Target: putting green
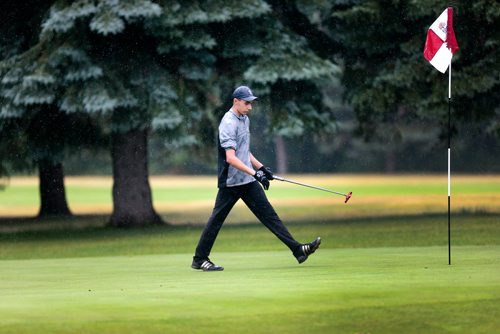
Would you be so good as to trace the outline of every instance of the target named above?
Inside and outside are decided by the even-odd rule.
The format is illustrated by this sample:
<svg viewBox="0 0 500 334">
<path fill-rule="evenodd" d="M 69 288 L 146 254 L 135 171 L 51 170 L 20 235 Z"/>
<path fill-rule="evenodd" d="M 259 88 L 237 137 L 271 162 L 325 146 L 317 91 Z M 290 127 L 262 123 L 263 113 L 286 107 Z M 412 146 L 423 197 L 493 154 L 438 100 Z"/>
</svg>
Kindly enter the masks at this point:
<svg viewBox="0 0 500 334">
<path fill-rule="evenodd" d="M 204 273 L 190 269 L 191 254 L 13 260 L 0 261 L 0 333 L 288 333 L 494 333 L 500 326 L 500 245 L 486 246 L 462 246 L 454 248 L 455 264 L 447 266 L 446 247 L 411 247 L 344 249 L 321 249 L 302 265 L 298 265 L 288 251 L 237 252 L 221 252 L 214 254 L 214 261 L 227 267 L 224 272 Z"/>
</svg>

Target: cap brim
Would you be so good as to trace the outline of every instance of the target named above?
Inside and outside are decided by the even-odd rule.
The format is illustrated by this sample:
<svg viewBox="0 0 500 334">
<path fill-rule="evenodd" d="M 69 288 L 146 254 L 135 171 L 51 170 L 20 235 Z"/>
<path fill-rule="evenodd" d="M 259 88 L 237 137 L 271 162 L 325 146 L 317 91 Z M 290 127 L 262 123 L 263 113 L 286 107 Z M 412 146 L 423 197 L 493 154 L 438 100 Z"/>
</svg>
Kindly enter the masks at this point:
<svg viewBox="0 0 500 334">
<path fill-rule="evenodd" d="M 248 97 L 242 98 L 242 100 L 249 102 L 256 100 L 258 98 L 255 96 L 250 96 Z"/>
</svg>

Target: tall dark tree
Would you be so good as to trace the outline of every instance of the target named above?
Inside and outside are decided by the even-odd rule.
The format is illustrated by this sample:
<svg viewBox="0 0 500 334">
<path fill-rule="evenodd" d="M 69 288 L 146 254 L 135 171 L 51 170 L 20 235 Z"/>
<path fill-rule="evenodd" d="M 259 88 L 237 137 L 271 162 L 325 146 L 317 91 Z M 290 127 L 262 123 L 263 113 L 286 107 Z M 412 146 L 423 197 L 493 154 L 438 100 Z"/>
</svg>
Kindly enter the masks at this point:
<svg viewBox="0 0 500 334">
<path fill-rule="evenodd" d="M 375 134 L 377 128 L 385 123 L 393 123 L 404 116 L 407 122 L 415 118 L 439 123 L 446 129 L 447 111 L 446 103 L 447 93 L 447 77 L 436 71 L 422 56 L 427 30 L 448 4 L 454 7 L 454 28 L 460 48 L 453 58 L 453 106 L 455 119 L 480 122 L 484 119 L 497 124 L 500 95 L 496 93 L 500 87 L 498 55 L 500 38 L 497 27 L 500 14 L 494 1 L 483 0 L 474 2 L 454 1 L 445 4 L 440 1 L 404 1 L 372 0 L 363 2 L 351 1 L 334 1 L 331 10 L 331 17 L 325 22 L 335 43 L 342 45 L 340 56 L 344 59 L 343 82 L 346 88 L 346 98 L 354 107 L 360 123 L 360 128 L 365 135 Z"/>
<path fill-rule="evenodd" d="M 0 127 L 3 139 L 0 145 L 0 173 L 8 174 L 8 169 L 21 170 L 29 170 L 34 167 L 39 169 L 40 199 L 41 204 L 39 216 L 54 215 L 70 215 L 65 193 L 63 168 L 60 159 L 60 151 L 66 140 L 59 135 L 57 142 L 52 142 L 48 144 L 41 134 L 45 133 L 52 138 L 65 129 L 53 116 L 53 112 L 45 119 L 39 118 L 45 109 L 53 107 L 49 105 L 41 108 L 31 107 L 38 97 L 34 96 L 30 99 L 23 99 L 10 89 L 15 76 L 20 72 L 12 71 L 15 55 L 26 51 L 35 43 L 41 28 L 42 18 L 49 6 L 49 2 L 25 1 L 21 3 L 3 2 L 1 6 L 2 23 L 0 43 L 1 59 L 9 61 L 3 61 L 0 66 L 0 73 L 6 89 L 2 90 L 2 108 L 0 114 Z M 34 76 L 23 81 L 22 88 L 27 92 L 36 79 Z M 12 108 L 7 101 L 12 98 L 16 100 L 16 108 Z M 17 146 L 22 142 L 24 146 Z"/>
<path fill-rule="evenodd" d="M 402 147 L 414 145 L 428 146 L 428 142 L 439 142 L 439 128 L 442 136 L 447 127 L 447 78 L 433 69 L 422 56 L 427 29 L 448 4 L 455 9 L 454 25 L 460 48 L 453 60 L 453 119 L 459 122 L 474 123 L 490 132 L 499 134 L 499 95 L 494 93 L 498 90 L 498 53 L 499 33 L 495 27 L 498 22 L 498 7 L 495 2 L 486 0 L 473 2 L 454 1 L 445 4 L 437 0 L 415 1 L 372 0 L 368 1 L 304 1 L 271 1 L 278 16 L 293 31 L 306 37 L 310 48 L 318 54 L 338 61 L 342 68 L 342 84 L 345 88 L 345 101 L 354 108 L 358 123 L 357 134 L 372 143 L 372 150 L 386 156 L 386 171 L 397 169 L 396 158 Z"/>
<path fill-rule="evenodd" d="M 64 174 L 62 162 L 62 152 L 66 136 L 70 130 L 67 115 L 60 112 L 53 105 L 43 108 L 37 112 L 31 117 L 27 130 L 30 151 L 39 172 L 40 209 L 39 214 L 40 217 L 57 215 L 71 215 L 67 201 L 64 183 Z"/>
<path fill-rule="evenodd" d="M 204 28 L 211 23 L 258 16 L 270 10 L 264 1 L 240 1 L 232 3 L 221 1 L 202 3 L 195 1 L 181 5 L 168 2 L 155 2 L 147 0 L 115 1 L 81 1 L 55 1 L 45 19 L 39 39 L 25 53 L 13 55 L 3 62 L 2 80 L 4 93 L 2 103 L 4 113 L 22 116 L 27 105 L 40 108 L 54 105 L 65 114 L 85 113 L 104 119 L 111 135 L 114 178 L 113 194 L 114 210 L 110 222 L 117 226 L 147 225 L 162 222 L 153 207 L 147 171 L 147 137 L 152 130 L 163 131 L 181 142 L 191 142 L 189 122 L 200 120 L 190 116 L 197 110 L 206 108 L 205 102 L 212 93 L 202 82 L 210 78 L 215 58 L 207 50 L 213 47 L 215 40 Z"/>
<path fill-rule="evenodd" d="M 227 23 L 217 28 L 217 46 L 214 51 L 218 59 L 217 65 L 221 91 L 225 91 L 227 95 L 220 97 L 229 100 L 231 90 L 236 86 L 244 83 L 252 86 L 259 99 L 259 110 L 263 110 L 267 120 L 264 133 L 269 145 L 274 146 L 273 139 L 277 136 L 292 137 L 330 129 L 334 120 L 329 109 L 322 107 L 321 87 L 326 80 L 330 80 L 339 74 L 339 69 L 333 62 L 324 59 L 311 49 L 306 37 L 297 33 L 281 21 L 277 6 L 273 2 L 270 12 L 256 20 L 239 21 Z M 276 158 L 283 156 L 286 151 L 282 145 Z M 218 108 L 217 118 L 226 111 Z M 280 168 L 282 172 L 286 165 Z M 267 163 L 273 164 L 274 160 Z"/>
</svg>

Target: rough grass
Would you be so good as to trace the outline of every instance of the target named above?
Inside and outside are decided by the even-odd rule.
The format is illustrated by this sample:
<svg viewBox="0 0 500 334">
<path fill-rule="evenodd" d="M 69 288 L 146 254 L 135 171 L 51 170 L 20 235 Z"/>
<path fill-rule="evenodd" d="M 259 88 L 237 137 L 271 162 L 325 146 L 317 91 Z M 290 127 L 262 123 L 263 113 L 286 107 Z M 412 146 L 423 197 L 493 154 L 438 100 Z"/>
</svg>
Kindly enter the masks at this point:
<svg viewBox="0 0 500 334">
<path fill-rule="evenodd" d="M 290 178 L 305 183 L 328 188 L 343 192 L 353 191 L 353 196 L 348 204 L 344 204 L 342 197 L 315 190 L 274 180 L 267 195 L 283 219 L 293 221 L 379 216 L 433 214 L 447 212 L 447 177 L 439 175 L 314 175 L 291 175 Z M 216 190 L 215 178 L 199 176 L 181 177 L 152 177 L 150 182 L 153 190 L 154 207 L 172 224 L 199 223 L 205 222 L 213 206 Z M 452 177 L 452 212 L 457 213 L 465 212 L 480 213 L 500 213 L 500 175 L 477 176 L 473 175 L 458 175 Z M 108 177 L 70 177 L 66 179 L 68 201 L 73 214 L 110 214 L 112 207 L 111 191 L 112 180 Z M 0 191 L 0 217 L 22 217 L 33 216 L 37 214 L 39 203 L 36 178 L 12 178 L 9 185 L 4 191 Z M 234 221 L 249 221 L 254 218 L 243 205 L 239 204 L 230 218 Z"/>
</svg>

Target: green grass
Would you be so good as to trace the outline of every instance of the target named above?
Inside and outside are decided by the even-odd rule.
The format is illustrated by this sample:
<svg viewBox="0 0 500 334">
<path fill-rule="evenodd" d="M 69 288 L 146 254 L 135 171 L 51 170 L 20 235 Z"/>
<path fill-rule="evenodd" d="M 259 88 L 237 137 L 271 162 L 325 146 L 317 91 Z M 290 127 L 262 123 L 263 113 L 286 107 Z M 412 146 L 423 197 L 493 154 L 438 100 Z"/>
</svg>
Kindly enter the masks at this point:
<svg viewBox="0 0 500 334">
<path fill-rule="evenodd" d="M 393 176 L 395 182 L 391 182 L 392 177 L 371 175 L 347 176 L 327 175 L 325 176 L 305 176 L 310 184 L 335 189 L 342 192 L 353 191 L 354 195 L 353 200 L 367 196 L 380 196 L 441 195 L 447 195 L 447 177 L 412 175 Z M 184 182 L 173 184 L 162 182 L 151 181 L 153 197 L 156 202 L 163 202 L 184 203 L 188 201 L 213 200 L 217 190 L 214 177 L 193 177 Z M 96 184 L 83 180 L 79 182 L 70 182 L 66 186 L 67 195 L 70 204 L 100 204 L 112 202 L 111 191 L 111 179 L 107 178 L 108 182 L 103 184 Z M 452 177 L 452 195 L 486 195 L 491 194 L 498 195 L 500 187 L 500 177 L 496 175 L 476 176 L 466 176 Z M 0 194 L 0 207 L 34 205 L 39 204 L 37 179 L 33 178 L 30 184 L 17 185 L 15 177 L 12 182 L 15 185 L 8 185 Z M 285 199 L 330 198 L 330 194 L 282 182 L 274 181 L 268 194 L 271 198 Z M 291 176 L 301 181 L 304 176 Z M 206 183 L 206 179 L 214 181 Z M 202 180 L 201 185 L 197 180 Z"/>
<path fill-rule="evenodd" d="M 227 267 L 222 273 L 202 273 L 188 269 L 191 253 L 180 254 L 6 261 L 0 262 L 2 291 L 0 329 L 2 333 L 267 333 L 302 333 L 306 332 L 329 333 L 494 333 L 500 324 L 499 315 L 500 288 L 498 284 L 500 269 L 498 258 L 500 246 L 455 247 L 456 263 L 450 267 L 445 264 L 445 247 L 422 247 L 351 249 L 322 249 L 303 265 L 297 265 L 287 251 L 247 252 L 220 252 L 216 258 Z"/>
<path fill-rule="evenodd" d="M 339 190 L 348 189 L 356 194 L 346 206 L 339 198 L 317 191 L 275 182 L 268 196 L 294 236 L 305 243 L 320 235 L 323 240 L 321 248 L 304 264 L 298 265 L 288 250 L 244 208 L 236 207 L 221 230 L 211 256 L 213 261 L 226 267 L 225 272 L 205 273 L 189 269 L 193 251 L 212 205 L 216 190 L 213 183 L 201 178 L 186 184 L 189 180 L 163 179 L 152 183 L 155 203 L 166 221 L 195 223 L 138 229 L 115 229 L 104 227 L 108 218 L 105 206 L 111 204 L 111 188 L 108 181 L 73 180 L 67 186 L 69 203 L 72 208 L 96 208 L 97 215 L 81 215 L 73 218 L 38 221 L 27 218 L 0 218 L 0 333 L 334 333 L 349 334 L 436 333 L 495 333 L 500 324 L 500 176 L 457 177 L 452 185 L 452 265 L 448 266 L 446 199 L 446 178 L 409 176 L 344 176 L 341 183 L 330 177 L 306 179 L 308 183 Z M 0 214 L 21 217 L 37 210 L 38 196 L 34 180 L 17 183 L 13 180 L 12 185 L 0 192 Z"/>
<path fill-rule="evenodd" d="M 93 228 L 81 230 L 55 230 L 0 234 L 0 260 L 18 259 L 91 257 L 129 255 L 129 256 L 159 254 L 189 253 L 193 251 L 203 226 L 178 226 L 174 227 L 155 227 L 142 229 L 118 230 L 111 228 Z M 299 240 L 306 241 L 318 235 L 323 237 L 322 248 L 360 248 L 440 246 L 447 244 L 447 219 L 445 215 L 438 216 L 406 217 L 388 217 L 380 219 L 355 219 L 342 221 L 299 223 L 288 224 L 289 231 Z M 213 251 L 221 252 L 282 250 L 283 246 L 264 226 L 258 223 L 240 224 L 226 223 L 223 228 Z M 461 215 L 452 218 L 452 237 L 454 245 L 500 245 L 500 215 Z M 83 216 L 65 224 L 78 224 L 79 219 L 89 219 Z"/>
<path fill-rule="evenodd" d="M 423 184 L 419 183 L 411 184 L 390 184 L 382 185 L 378 184 L 366 185 L 343 186 L 339 191 L 351 191 L 355 194 L 360 194 L 364 196 L 377 195 L 385 196 L 412 195 L 418 194 L 427 195 L 437 195 L 446 193 L 446 179 L 444 182 Z M 212 199 L 216 193 L 215 185 L 208 187 L 203 186 L 195 187 L 191 186 L 167 187 L 153 187 L 153 196 L 155 200 L 180 202 Z M 67 188 L 68 198 L 71 203 L 111 203 L 111 186 L 81 186 L 69 185 Z M 5 205 L 25 205 L 39 202 L 37 185 L 20 185 L 13 187 L 7 187 L 4 191 L 0 191 L 0 197 Z M 291 192 L 290 187 L 275 182 L 269 194 L 277 198 L 325 198 L 331 195 L 306 188 L 295 187 Z M 483 183 L 471 182 L 460 182 L 453 186 L 454 192 L 458 194 L 496 194 L 500 186 L 498 182 Z M 320 188 L 323 184 L 317 184 Z"/>
<path fill-rule="evenodd" d="M 54 230 L 3 234 L 0 238 L 0 333 L 270 333 L 493 333 L 500 325 L 500 227 L 498 215 L 463 215 L 454 218 L 453 265 L 447 266 L 446 221 L 443 216 L 411 217 L 290 224 L 289 228 L 299 240 L 309 240 L 318 235 L 324 237 L 322 247 L 304 264 L 298 265 L 288 251 L 260 224 L 228 225 L 223 228 L 213 251 L 212 259 L 226 267 L 225 272 L 205 273 L 189 269 L 193 249 L 201 232 L 202 226 L 162 227 L 116 231 L 108 228 L 94 228 L 82 230 Z"/>
</svg>

